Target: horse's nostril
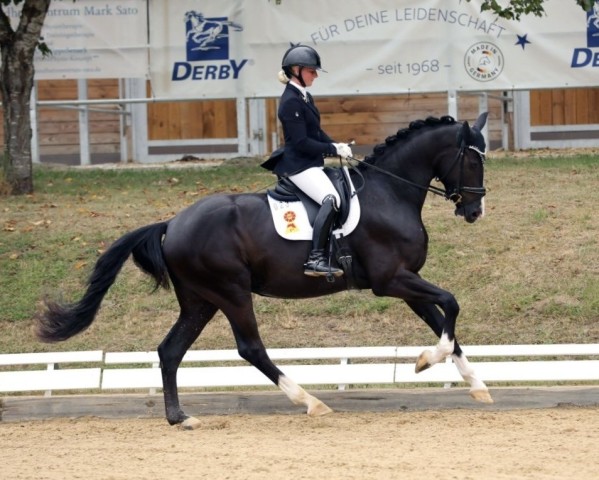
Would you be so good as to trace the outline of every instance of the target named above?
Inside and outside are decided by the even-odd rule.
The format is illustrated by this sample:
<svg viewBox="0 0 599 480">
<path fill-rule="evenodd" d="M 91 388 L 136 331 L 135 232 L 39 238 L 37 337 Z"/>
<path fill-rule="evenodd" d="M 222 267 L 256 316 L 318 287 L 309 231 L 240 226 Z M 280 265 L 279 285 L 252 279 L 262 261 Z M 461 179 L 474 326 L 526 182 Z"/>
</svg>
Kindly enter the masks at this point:
<svg viewBox="0 0 599 480">
<path fill-rule="evenodd" d="M 481 209 L 477 209 L 474 213 L 474 218 L 478 220 L 478 219 L 482 219 L 484 216 L 484 211 Z"/>
</svg>

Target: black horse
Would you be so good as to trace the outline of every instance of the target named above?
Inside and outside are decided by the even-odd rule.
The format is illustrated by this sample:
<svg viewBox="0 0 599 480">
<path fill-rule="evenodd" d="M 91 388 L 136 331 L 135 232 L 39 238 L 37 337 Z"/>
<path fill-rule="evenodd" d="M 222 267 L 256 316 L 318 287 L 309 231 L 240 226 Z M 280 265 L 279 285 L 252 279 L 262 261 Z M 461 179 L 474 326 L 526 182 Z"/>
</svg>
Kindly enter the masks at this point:
<svg viewBox="0 0 599 480">
<path fill-rule="evenodd" d="M 452 355 L 460 374 L 470 385 L 470 395 L 481 402 L 492 402 L 487 387 L 474 373 L 453 334 L 460 307 L 452 294 L 422 279 L 418 273 L 426 261 L 428 237 L 421 218 L 421 211 L 428 191 L 443 194 L 455 204 L 455 212 L 471 224 L 484 214 L 483 170 L 485 143 L 481 131 L 486 121 L 486 112 L 478 118 L 472 128 L 449 117 L 412 122 L 409 127 L 390 137 L 350 173 L 355 185 L 364 183 L 360 195 L 361 217 L 356 229 L 343 240 L 353 259 L 351 279 L 348 274 L 331 282 L 325 278 L 305 277 L 302 267 L 312 244 L 308 241 L 283 240 L 275 231 L 265 193 L 214 195 L 202 199 L 167 221 L 146 226 L 126 234 L 111 245 L 96 262 L 85 294 L 79 302 L 69 305 L 47 302 L 45 311 L 37 317 L 37 336 L 44 341 L 63 341 L 86 329 L 92 322 L 107 291 L 130 254 L 141 269 L 153 277 L 157 286 L 167 287 L 172 282 L 180 307 L 179 318 L 158 347 L 168 423 L 195 429 L 200 421 L 185 414 L 180 407 L 177 388 L 177 370 L 184 355 L 217 311 L 221 310 L 230 322 L 240 356 L 259 369 L 295 403 L 306 405 L 308 415 L 322 415 L 332 410 L 283 374 L 270 360 L 260 337 L 252 304 L 252 294 L 284 298 L 307 298 L 333 294 L 352 286 L 359 289 L 370 289 L 375 295 L 401 298 L 426 322 L 440 339 L 434 350 L 425 350 L 417 360 L 416 371 L 421 371 Z M 435 177 L 443 184 L 444 190 L 429 185 Z"/>
</svg>

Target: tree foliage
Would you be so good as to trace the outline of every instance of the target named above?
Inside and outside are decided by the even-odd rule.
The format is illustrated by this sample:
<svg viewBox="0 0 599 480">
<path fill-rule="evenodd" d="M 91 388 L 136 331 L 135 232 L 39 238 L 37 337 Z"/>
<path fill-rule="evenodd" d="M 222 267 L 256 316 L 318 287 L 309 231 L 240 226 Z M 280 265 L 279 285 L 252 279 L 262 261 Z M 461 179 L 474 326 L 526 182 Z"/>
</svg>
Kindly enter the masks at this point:
<svg viewBox="0 0 599 480">
<path fill-rule="evenodd" d="M 500 17 L 512 20 L 519 20 L 522 15 L 532 14 L 537 16 L 541 16 L 545 13 L 544 4 L 547 0 L 511 0 L 507 1 L 489 0 L 482 0 L 481 11 L 491 11 L 495 13 Z M 584 10 L 589 12 L 592 8 L 595 0 L 573 0 Z M 284 0 L 273 0 L 277 5 L 281 4 Z M 472 0 L 465 0 L 469 2 Z"/>
<path fill-rule="evenodd" d="M 544 6 L 545 0 L 510 0 L 509 2 L 494 0 L 483 0 L 481 7 L 481 11 L 491 11 L 503 18 L 508 19 L 519 20 L 522 15 L 531 14 L 537 16 L 541 16 L 545 13 Z M 583 10 L 588 11 L 592 9 L 595 0 L 574 0 Z"/>
</svg>

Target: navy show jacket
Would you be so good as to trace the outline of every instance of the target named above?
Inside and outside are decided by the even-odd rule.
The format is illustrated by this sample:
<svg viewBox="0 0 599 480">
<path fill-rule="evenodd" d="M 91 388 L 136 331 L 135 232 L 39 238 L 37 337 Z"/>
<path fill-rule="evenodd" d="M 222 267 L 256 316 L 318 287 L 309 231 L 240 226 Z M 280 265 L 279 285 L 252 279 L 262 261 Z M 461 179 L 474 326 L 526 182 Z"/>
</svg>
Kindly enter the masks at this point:
<svg viewBox="0 0 599 480">
<path fill-rule="evenodd" d="M 286 176 L 298 173 L 311 167 L 324 165 L 324 157 L 336 155 L 336 148 L 332 145 L 333 141 L 320 127 L 320 114 L 314 103 L 311 95 L 307 92 L 307 100 L 304 99 L 300 90 L 288 83 L 281 97 L 278 112 L 278 117 L 282 124 L 285 144 L 282 158 L 278 160 L 272 171 L 279 176 Z"/>
</svg>

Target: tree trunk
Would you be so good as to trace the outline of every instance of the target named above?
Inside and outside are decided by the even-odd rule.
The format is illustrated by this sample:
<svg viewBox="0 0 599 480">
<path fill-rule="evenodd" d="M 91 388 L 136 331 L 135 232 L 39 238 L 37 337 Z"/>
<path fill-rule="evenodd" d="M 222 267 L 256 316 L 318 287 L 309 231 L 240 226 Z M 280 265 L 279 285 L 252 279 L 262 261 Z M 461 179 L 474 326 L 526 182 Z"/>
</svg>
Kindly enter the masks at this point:
<svg viewBox="0 0 599 480">
<path fill-rule="evenodd" d="M 13 32 L 7 25 L 7 18 L 0 19 L 0 27 L 2 31 L 0 37 L 1 59 L 0 85 L 4 114 L 5 147 L 2 164 L 5 178 L 11 189 L 11 194 L 28 194 L 33 192 L 31 145 L 32 132 L 31 128 L 30 101 L 34 80 L 34 72 L 33 57 L 39 41 L 44 20 L 51 0 L 25 0 L 18 28 Z"/>
</svg>

